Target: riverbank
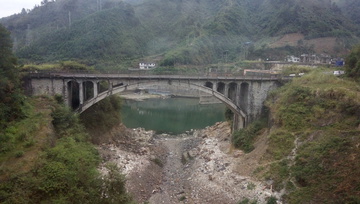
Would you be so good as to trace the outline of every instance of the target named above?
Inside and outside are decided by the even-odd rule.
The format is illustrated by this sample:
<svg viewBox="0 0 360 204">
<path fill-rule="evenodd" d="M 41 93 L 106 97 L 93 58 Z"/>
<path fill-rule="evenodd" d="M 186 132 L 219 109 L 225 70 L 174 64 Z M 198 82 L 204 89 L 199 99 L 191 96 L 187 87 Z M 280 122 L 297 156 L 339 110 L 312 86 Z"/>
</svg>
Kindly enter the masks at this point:
<svg viewBox="0 0 360 204">
<path fill-rule="evenodd" d="M 158 98 L 162 99 L 169 98 L 198 98 L 199 100 L 199 104 L 205 105 L 210 104 L 218 104 L 222 102 L 216 98 L 212 96 L 206 95 L 199 95 L 201 94 L 193 95 L 188 95 L 168 94 L 152 93 L 136 92 L 131 91 L 123 93 L 120 95 L 123 99 L 130 100 L 139 101 L 143 101 L 149 99 L 154 99 Z"/>
<path fill-rule="evenodd" d="M 216 204 L 221 203 L 234 204 L 245 199 L 256 200 L 260 203 L 265 203 L 270 196 L 278 197 L 278 194 L 272 191 L 271 185 L 262 183 L 251 177 L 251 172 L 256 166 L 256 161 L 252 161 L 252 158 L 256 159 L 262 155 L 261 151 L 251 157 L 238 150 L 234 150 L 230 144 L 230 127 L 225 121 L 202 130 L 198 130 L 175 136 L 165 134 L 157 135 L 152 131 L 146 131 L 140 128 L 134 129 L 126 129 L 122 135 L 113 130 L 113 141 L 99 146 L 99 150 L 104 160 L 104 165 L 109 162 L 117 164 L 123 171 L 127 179 L 127 189 L 139 203 L 147 201 L 154 204 L 163 203 L 169 204 L 174 203 L 199 203 Z"/>
<path fill-rule="evenodd" d="M 167 98 L 171 96 L 157 94 L 141 93 L 129 92 L 125 92 L 127 93 L 120 94 L 121 98 L 128 100 L 141 101 L 148 99 L 161 98 Z"/>
</svg>

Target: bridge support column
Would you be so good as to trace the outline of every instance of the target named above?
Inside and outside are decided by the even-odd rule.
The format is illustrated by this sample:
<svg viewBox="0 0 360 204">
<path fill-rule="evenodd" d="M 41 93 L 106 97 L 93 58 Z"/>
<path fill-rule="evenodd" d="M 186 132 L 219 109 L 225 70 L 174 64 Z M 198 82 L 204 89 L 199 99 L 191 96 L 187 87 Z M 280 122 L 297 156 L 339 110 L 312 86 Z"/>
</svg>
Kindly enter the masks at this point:
<svg viewBox="0 0 360 204">
<path fill-rule="evenodd" d="M 98 95 L 98 82 L 97 81 L 93 81 L 93 87 L 94 95 L 93 93 L 94 97 L 95 99 Z"/>
<path fill-rule="evenodd" d="M 109 89 L 108 90 L 111 95 L 113 88 L 113 84 L 109 79 L 108 83 L 109 85 Z"/>
<path fill-rule="evenodd" d="M 227 84 L 229 83 L 225 84 L 224 96 L 229 98 L 229 84 Z"/>
<path fill-rule="evenodd" d="M 80 107 L 83 105 L 84 101 L 84 93 L 83 82 L 82 81 L 78 82 L 79 84 L 79 103 Z"/>
<path fill-rule="evenodd" d="M 213 83 L 213 91 L 217 91 L 218 85 L 217 83 Z"/>
<path fill-rule="evenodd" d="M 236 90 L 234 102 L 236 105 L 240 107 L 240 86 L 238 83 L 236 86 Z"/>
<path fill-rule="evenodd" d="M 64 102 L 66 106 L 72 107 L 71 106 L 71 105 L 69 101 L 69 94 L 70 96 L 69 91 L 69 89 L 67 85 L 68 83 L 68 81 L 63 80 L 63 94 L 62 92 Z"/>
<path fill-rule="evenodd" d="M 239 130 L 244 128 L 245 126 L 245 118 L 244 118 L 239 114 L 234 113 L 233 124 L 233 131 Z"/>
</svg>

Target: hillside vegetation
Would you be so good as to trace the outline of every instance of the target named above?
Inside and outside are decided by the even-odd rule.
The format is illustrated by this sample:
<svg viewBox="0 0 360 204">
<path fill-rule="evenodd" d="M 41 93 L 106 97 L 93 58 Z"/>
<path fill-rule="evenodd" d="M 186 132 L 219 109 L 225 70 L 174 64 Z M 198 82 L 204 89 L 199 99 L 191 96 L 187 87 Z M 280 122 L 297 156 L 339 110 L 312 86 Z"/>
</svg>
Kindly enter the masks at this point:
<svg viewBox="0 0 360 204">
<path fill-rule="evenodd" d="M 355 1 L 340 0 L 333 2 L 320 0 L 310 1 L 293 0 L 289 1 L 277 0 L 235 0 L 217 1 L 199 0 L 195 1 L 187 0 L 147 0 L 131 1 L 109 0 L 98 1 L 94 0 L 59 0 L 55 1 L 43 1 L 43 4 L 28 12 L 24 10 L 19 14 L 1 19 L 0 22 L 11 31 L 17 55 L 27 62 L 50 62 L 50 61 L 79 59 L 89 65 L 96 64 L 98 68 L 110 68 L 116 69 L 134 67 L 141 61 L 146 60 L 153 61 L 163 66 L 186 65 L 197 65 L 232 62 L 247 59 L 269 58 L 273 49 L 268 46 L 286 34 L 297 33 L 305 37 L 295 42 L 289 42 L 289 46 L 284 45 L 278 55 L 271 56 L 276 60 L 283 59 L 286 54 L 296 54 L 300 52 L 314 52 L 313 47 L 317 39 L 330 37 L 337 45 L 320 51 L 336 56 L 347 51 L 358 39 L 360 32 L 356 9 L 360 5 Z M 304 47 L 302 40 L 313 40 L 312 42 Z"/>
<path fill-rule="evenodd" d="M 20 74 L 16 65 L 16 60 L 11 51 L 11 43 L 9 33 L 0 25 L 0 50 L 2 58 L 0 58 L 0 76 L 2 85 L 0 91 L 0 110 L 1 114 L 0 129 L 0 203 L 18 204 L 27 203 L 133 203 L 132 198 L 126 193 L 124 177 L 114 165 L 108 165 L 108 174 L 102 176 L 97 169 L 100 163 L 100 157 L 79 119 L 78 115 L 64 105 L 63 97 L 57 96 L 53 99 L 46 97 L 28 98 L 23 95 L 20 85 Z M 106 127 L 120 123 L 118 114 L 120 106 L 117 98 L 112 98 L 100 102 L 97 107 L 102 107 L 102 114 L 109 118 L 114 117 Z M 105 121 L 99 125 L 106 125 Z"/>
<path fill-rule="evenodd" d="M 284 200 L 288 203 L 360 203 L 360 179 L 356 175 L 360 174 L 360 95 L 360 85 L 351 79 L 335 77 L 325 69 L 319 69 L 306 74 L 300 78 L 297 78 L 271 93 L 266 103 L 270 113 L 269 122 L 269 132 L 266 136 L 268 140 L 268 146 L 259 166 L 253 173 L 259 177 L 272 182 L 272 187 L 278 191 L 285 190 Z M 233 137 L 234 145 L 250 153 L 255 147 L 251 145 L 259 137 L 263 137 L 261 129 L 265 127 L 262 123 L 256 122 L 246 129 L 235 133 Z M 261 132 L 262 136 L 258 136 Z"/>
<path fill-rule="evenodd" d="M 24 104 L 24 96 L 21 92 L 20 85 L 20 81 L 19 70 L 16 66 L 17 64 L 17 60 L 12 52 L 12 46 L 10 37 L 10 33 L 0 24 L 0 57 L 1 55 L 0 64 L 0 120 L 0 129 L 6 128 L 9 123 L 20 119 L 24 116 L 24 112 L 22 108 Z"/>
<path fill-rule="evenodd" d="M 28 114 L 26 118 L 9 126 L 6 130 L 0 133 L 12 139 L 1 143 L 0 161 L 1 165 L 0 170 L 0 203 L 53 203 L 133 203 L 131 197 L 126 194 L 124 177 L 116 167 L 111 165 L 107 166 L 109 173 L 108 175 L 101 175 L 97 169 L 100 162 L 100 158 L 96 149 L 89 141 L 89 137 L 79 119 L 73 112 L 63 105 L 61 100 L 59 105 L 54 99 L 40 98 L 31 99 Z"/>
</svg>

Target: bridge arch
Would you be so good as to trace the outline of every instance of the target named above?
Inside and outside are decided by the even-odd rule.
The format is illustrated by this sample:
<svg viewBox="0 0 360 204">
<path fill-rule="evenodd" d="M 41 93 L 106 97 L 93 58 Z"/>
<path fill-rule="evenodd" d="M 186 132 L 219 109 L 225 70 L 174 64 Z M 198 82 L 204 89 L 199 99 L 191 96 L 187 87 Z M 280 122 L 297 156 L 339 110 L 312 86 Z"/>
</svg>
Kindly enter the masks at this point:
<svg viewBox="0 0 360 204">
<path fill-rule="evenodd" d="M 202 85 L 191 83 L 188 81 L 182 81 L 180 80 L 175 83 L 172 81 L 162 80 L 157 81 L 144 81 L 138 82 L 131 84 L 125 84 L 121 86 L 112 87 L 107 91 L 103 92 L 99 94 L 95 97 L 89 100 L 84 102 L 82 106 L 76 112 L 82 113 L 93 105 L 106 98 L 112 95 L 118 94 L 124 91 L 129 90 L 134 90 L 140 87 L 145 85 L 149 86 L 154 85 L 169 85 L 176 84 L 176 86 L 184 88 L 184 89 L 189 88 L 195 89 L 207 94 L 209 94 L 215 97 L 224 103 L 229 109 L 233 111 L 236 116 L 238 116 L 239 123 L 241 127 L 245 127 L 247 116 L 243 110 L 239 107 L 230 99 L 223 95 L 222 93 L 215 91 L 211 88 Z"/>
<path fill-rule="evenodd" d="M 98 92 L 98 93 L 102 93 L 108 91 L 110 89 L 110 85 L 109 81 L 105 80 L 101 80 L 97 82 Z"/>
<path fill-rule="evenodd" d="M 225 95 L 225 91 L 226 87 L 225 83 L 221 82 L 218 82 L 217 87 L 217 91 L 222 94 Z"/>
<path fill-rule="evenodd" d="M 245 82 L 243 82 L 242 84 L 241 82 L 240 89 L 240 93 L 239 104 L 241 109 L 243 110 L 247 110 L 248 108 L 249 92 L 249 84 Z"/>
<path fill-rule="evenodd" d="M 68 96 L 67 99 L 67 104 L 74 109 L 80 107 L 80 97 L 79 99 L 80 93 L 80 84 L 75 80 L 71 80 L 66 83 L 66 84 Z"/>
<path fill-rule="evenodd" d="M 230 98 L 230 100 L 235 101 L 236 101 L 238 89 L 238 84 L 234 82 L 232 82 L 229 84 L 228 93 L 228 98 Z"/>
<path fill-rule="evenodd" d="M 213 89 L 213 85 L 214 87 L 213 83 L 208 81 L 208 82 L 205 83 L 205 87 L 207 87 L 211 89 Z"/>
<path fill-rule="evenodd" d="M 86 81 L 82 82 L 83 84 L 83 86 L 84 100 L 85 101 L 89 100 L 95 96 L 94 89 L 96 89 L 95 85 L 96 86 L 97 86 L 97 82 L 91 81 Z"/>
</svg>

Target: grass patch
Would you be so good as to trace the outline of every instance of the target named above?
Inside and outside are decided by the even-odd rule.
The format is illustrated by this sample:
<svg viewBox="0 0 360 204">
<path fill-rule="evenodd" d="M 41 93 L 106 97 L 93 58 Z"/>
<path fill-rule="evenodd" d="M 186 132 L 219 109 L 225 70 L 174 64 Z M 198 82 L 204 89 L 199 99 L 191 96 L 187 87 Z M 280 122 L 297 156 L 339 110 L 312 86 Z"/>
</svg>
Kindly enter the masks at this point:
<svg viewBox="0 0 360 204">
<path fill-rule="evenodd" d="M 248 182 L 247 189 L 249 190 L 253 190 L 257 187 L 256 186 L 254 183 L 250 182 L 249 184 Z"/>
<path fill-rule="evenodd" d="M 179 199 L 179 201 L 185 201 L 187 199 L 186 196 L 181 196 Z"/>
<path fill-rule="evenodd" d="M 277 198 L 272 196 L 268 198 L 266 204 L 277 204 Z"/>
<path fill-rule="evenodd" d="M 157 165 L 162 168 L 164 165 L 163 161 L 161 159 L 157 158 L 150 160 L 155 163 Z"/>
<path fill-rule="evenodd" d="M 15 157 L 18 158 L 22 157 L 24 155 L 24 151 L 20 151 L 22 150 L 15 152 Z"/>
<path fill-rule="evenodd" d="M 314 69 L 312 68 L 303 66 L 299 66 L 293 65 L 292 66 L 284 68 L 281 72 L 281 74 L 286 75 L 284 76 L 288 76 L 290 74 L 294 74 L 298 75 L 300 73 L 308 73 L 312 71 Z"/>
<path fill-rule="evenodd" d="M 278 191 L 282 189 L 285 185 L 286 179 L 289 178 L 290 170 L 288 164 L 288 160 L 284 160 L 276 162 L 275 162 L 271 164 L 269 170 L 264 174 L 264 178 L 267 180 L 273 180 L 273 185 L 274 189 Z"/>
<path fill-rule="evenodd" d="M 247 198 L 244 198 L 244 199 L 238 202 L 237 204 L 256 204 L 259 203 L 255 200 L 251 200 Z"/>
<path fill-rule="evenodd" d="M 283 130 L 275 130 L 277 131 L 273 131 L 270 135 L 269 142 L 269 146 L 267 150 L 268 156 L 268 157 L 272 157 L 273 159 L 278 160 L 282 159 L 290 154 L 291 151 L 294 147 L 294 142 L 295 138 L 292 134 L 287 131 Z"/>
</svg>

